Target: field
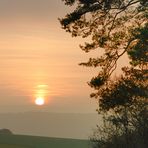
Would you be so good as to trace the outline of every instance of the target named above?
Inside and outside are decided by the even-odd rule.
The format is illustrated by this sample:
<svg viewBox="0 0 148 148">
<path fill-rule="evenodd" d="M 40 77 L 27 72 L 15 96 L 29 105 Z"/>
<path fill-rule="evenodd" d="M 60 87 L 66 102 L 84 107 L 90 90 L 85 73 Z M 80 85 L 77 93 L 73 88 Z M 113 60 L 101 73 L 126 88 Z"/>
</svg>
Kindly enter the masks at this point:
<svg viewBox="0 0 148 148">
<path fill-rule="evenodd" d="M 86 140 L 79 140 L 71 139 L 55 138 L 42 137 L 34 136 L 30 136 L 14 135 L 0 135 L 0 148 L 89 148 L 89 142 Z"/>
<path fill-rule="evenodd" d="M 28 147 L 24 147 L 19 145 L 7 144 L 0 144 L 0 148 L 26 148 Z"/>
</svg>

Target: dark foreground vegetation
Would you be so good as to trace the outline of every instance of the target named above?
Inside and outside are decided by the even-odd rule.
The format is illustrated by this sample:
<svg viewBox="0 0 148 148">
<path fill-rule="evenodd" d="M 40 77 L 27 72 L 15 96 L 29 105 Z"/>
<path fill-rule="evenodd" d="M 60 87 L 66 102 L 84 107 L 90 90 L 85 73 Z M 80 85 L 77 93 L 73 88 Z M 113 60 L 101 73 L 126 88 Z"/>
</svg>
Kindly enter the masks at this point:
<svg viewBox="0 0 148 148">
<path fill-rule="evenodd" d="M 148 0 L 63 0 L 66 6 L 74 6 L 74 10 L 63 18 L 59 19 L 63 29 L 67 32 L 71 33 L 72 37 L 78 37 L 87 38 L 87 42 L 79 46 L 84 52 L 88 53 L 96 50 L 94 57 L 92 57 L 86 62 L 80 63 L 80 65 L 88 67 L 93 67 L 98 69 L 98 74 L 92 78 L 88 85 L 94 89 L 94 92 L 89 96 L 98 100 L 98 113 L 103 116 L 104 125 L 98 125 L 98 126 L 91 139 L 94 148 L 148 148 Z M 116 74 L 116 70 L 119 65 L 119 60 L 122 60 L 122 63 L 129 60 L 129 64 L 122 66 L 120 73 Z"/>
</svg>

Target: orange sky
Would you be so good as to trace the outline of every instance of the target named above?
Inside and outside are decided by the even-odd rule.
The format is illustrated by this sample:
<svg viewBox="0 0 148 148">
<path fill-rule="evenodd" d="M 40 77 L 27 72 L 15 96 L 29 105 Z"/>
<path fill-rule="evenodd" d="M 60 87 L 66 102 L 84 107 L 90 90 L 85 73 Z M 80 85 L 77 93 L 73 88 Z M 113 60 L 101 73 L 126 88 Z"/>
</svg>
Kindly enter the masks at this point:
<svg viewBox="0 0 148 148">
<path fill-rule="evenodd" d="M 84 42 L 79 38 L 73 38 L 61 28 L 57 18 L 64 16 L 69 9 L 59 0 L 0 0 L 0 31 L 1 29 L 0 38 L 0 112 L 5 112 L 18 111 L 20 112 L 34 110 L 41 110 L 61 112 L 95 112 L 96 106 L 95 101 L 89 98 L 89 95 L 92 90 L 87 86 L 86 82 L 90 80 L 92 76 L 95 76 L 94 70 L 78 66 L 78 63 L 85 61 L 89 58 L 90 54 L 84 54 L 79 48 L 79 44 Z M 35 106 L 33 102 L 39 91 L 45 91 L 46 106 L 39 108 Z M 40 86 L 45 86 L 41 88 Z"/>
<path fill-rule="evenodd" d="M 34 110 L 41 110 L 61 112 L 92 112 L 96 110 L 95 101 L 88 98 L 91 90 L 86 83 L 91 77 L 92 75 L 89 69 L 78 66 L 78 62 L 84 61 L 88 58 L 79 48 L 80 39 L 74 39 L 61 28 L 57 18 L 65 15 L 68 10 L 60 0 L 53 0 L 55 1 L 47 0 L 0 0 L 0 31 L 1 29 L 0 38 L 0 103 L 0 112 L 5 112 L 18 111 L 20 112 Z M 39 108 L 35 107 L 34 102 L 35 98 L 40 91 L 45 92 L 46 106 Z M 39 88 L 41 85 L 46 87 Z"/>
</svg>

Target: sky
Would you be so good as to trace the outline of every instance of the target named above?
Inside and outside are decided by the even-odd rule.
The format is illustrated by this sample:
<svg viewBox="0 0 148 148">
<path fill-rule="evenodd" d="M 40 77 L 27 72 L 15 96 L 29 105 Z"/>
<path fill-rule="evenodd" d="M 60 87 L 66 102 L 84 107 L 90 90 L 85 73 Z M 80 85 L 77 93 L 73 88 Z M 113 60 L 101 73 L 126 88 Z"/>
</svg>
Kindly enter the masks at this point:
<svg viewBox="0 0 148 148">
<path fill-rule="evenodd" d="M 58 18 L 64 17 L 66 13 L 71 11 L 72 8 L 63 5 L 65 4 L 60 0 L 0 0 L 0 76 L 0 112 L 13 112 L 36 111 L 63 112 L 95 112 L 96 106 L 96 101 L 89 98 L 89 94 L 92 92 L 91 88 L 86 84 L 94 75 L 94 69 L 85 68 L 78 65 L 78 63 L 86 61 L 90 57 L 79 48 L 79 44 L 84 42 L 79 38 L 73 38 L 61 28 Z M 39 107 L 34 104 L 35 99 L 42 95 L 45 99 L 45 105 Z"/>
<path fill-rule="evenodd" d="M 91 77 L 97 75 L 97 69 L 81 67 L 77 64 L 87 61 L 90 56 L 96 55 L 95 51 L 89 54 L 84 53 L 78 46 L 86 40 L 79 38 L 72 38 L 70 34 L 65 32 L 61 27 L 58 18 L 64 17 L 72 8 L 65 6 L 61 0 L 0 0 L 0 112 L 16 112 L 37 111 L 60 112 L 79 112 L 88 113 L 95 112 L 97 107 L 96 100 L 89 98 L 90 93 L 93 91 L 87 84 Z M 45 106 L 36 106 L 34 102 L 37 97 L 41 97 L 45 98 Z M 122 63 L 127 63 L 127 60 L 123 59 Z"/>
</svg>

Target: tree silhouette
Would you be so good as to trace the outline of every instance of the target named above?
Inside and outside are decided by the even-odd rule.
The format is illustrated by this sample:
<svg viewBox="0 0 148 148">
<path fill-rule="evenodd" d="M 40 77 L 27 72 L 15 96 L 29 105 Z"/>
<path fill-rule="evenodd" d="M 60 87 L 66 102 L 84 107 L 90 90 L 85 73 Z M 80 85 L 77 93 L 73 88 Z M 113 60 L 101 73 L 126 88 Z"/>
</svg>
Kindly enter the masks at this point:
<svg viewBox="0 0 148 148">
<path fill-rule="evenodd" d="M 83 51 L 87 53 L 93 50 L 101 50 L 102 52 L 96 58 L 92 57 L 86 62 L 80 63 L 80 65 L 99 68 L 98 75 L 93 77 L 89 83 L 90 87 L 94 88 L 94 92 L 89 96 L 98 99 L 98 113 L 104 114 L 104 126 L 106 130 L 104 140 L 104 142 L 100 136 L 98 140 L 102 147 L 111 147 L 111 142 L 115 148 L 115 141 L 121 143 L 116 146 L 121 148 L 121 144 L 126 148 L 130 147 L 146 147 L 148 143 L 147 142 L 148 134 L 145 133 L 148 131 L 148 120 L 144 120 L 148 118 L 148 88 L 148 38 L 148 0 L 63 0 L 67 6 L 75 6 L 75 10 L 69 14 L 66 15 L 64 19 L 59 19 L 63 29 L 70 33 L 74 37 L 80 36 L 84 38 L 91 38 L 91 42 L 86 42 L 82 45 L 79 46 Z M 122 67 L 122 74 L 117 78 L 113 78 L 113 72 L 116 70 L 119 59 L 127 53 L 130 62 L 127 67 Z M 138 137 L 143 139 L 143 141 L 138 140 L 139 146 L 132 137 L 138 139 Z M 99 128 L 99 134 L 102 129 Z M 94 137 L 94 141 L 98 141 Z M 112 130 L 109 129 L 111 125 Z"/>
</svg>

